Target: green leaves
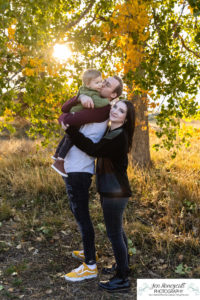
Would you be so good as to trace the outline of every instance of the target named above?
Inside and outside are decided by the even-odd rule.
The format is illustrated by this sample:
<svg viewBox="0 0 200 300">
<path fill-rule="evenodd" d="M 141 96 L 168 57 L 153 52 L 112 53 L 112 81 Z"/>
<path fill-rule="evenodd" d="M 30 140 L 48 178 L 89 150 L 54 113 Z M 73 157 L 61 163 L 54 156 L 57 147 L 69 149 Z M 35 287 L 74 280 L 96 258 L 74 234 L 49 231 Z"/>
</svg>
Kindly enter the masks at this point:
<svg viewBox="0 0 200 300">
<path fill-rule="evenodd" d="M 6 126 L 11 131 L 13 127 L 9 124 L 11 118 L 20 117 L 24 118 L 30 122 L 30 136 L 43 135 L 47 141 L 51 139 L 58 127 L 57 120 L 62 103 L 75 94 L 81 82 L 81 75 L 84 68 L 99 68 L 105 74 L 120 73 L 125 59 L 133 54 L 122 52 L 117 45 L 120 35 L 114 37 L 110 35 L 110 27 L 113 31 L 119 27 L 112 19 L 114 12 L 118 14 L 122 13 L 116 6 L 119 2 L 114 0 L 96 1 L 49 0 L 39 1 L 15 0 L 11 1 L 0 1 L 0 20 L 2 25 L 0 35 L 0 117 L 4 117 L 4 123 L 1 123 L 1 129 Z M 143 45 L 142 52 L 142 61 L 139 67 L 135 69 L 131 63 L 129 70 L 124 78 L 127 84 L 134 81 L 140 90 L 150 91 L 152 100 L 156 102 L 162 98 L 166 99 L 164 108 L 161 109 L 158 121 L 160 128 L 158 135 L 166 138 L 164 145 L 169 149 L 173 147 L 179 128 L 179 118 L 194 116 L 198 110 L 196 95 L 198 94 L 200 78 L 199 62 L 200 28 L 199 21 L 200 1 L 188 0 L 186 6 L 178 0 L 171 1 L 167 0 L 162 1 L 150 0 L 138 2 L 142 6 L 148 4 L 148 15 L 152 17 L 149 27 L 143 30 L 150 33 L 148 39 L 138 41 L 138 32 L 133 27 L 130 31 L 130 36 L 139 46 Z M 65 42 L 69 43 L 74 56 L 65 64 L 61 65 L 51 56 L 54 43 Z M 107 38 L 103 32 L 102 25 L 107 32 Z M 117 69 L 113 67 L 117 62 L 120 67 Z M 12 111 L 12 116 L 7 112 Z M 71 85 L 69 79 L 73 79 Z"/>
<path fill-rule="evenodd" d="M 193 10 L 194 11 L 192 11 L 195 17 L 199 16 L 200 14 L 200 1 L 198 0 L 188 0 L 188 2 Z"/>
<path fill-rule="evenodd" d="M 30 124 L 29 135 L 33 137 L 40 136 L 44 137 L 45 143 L 58 133 L 58 124 L 57 120 L 58 116 L 61 112 L 61 106 L 65 101 L 76 94 L 81 83 L 81 74 L 84 68 L 92 66 L 91 56 L 96 53 L 96 47 L 91 46 L 91 35 L 99 31 L 99 26 L 100 18 L 96 16 L 99 14 L 103 19 L 105 14 L 109 15 L 109 11 L 112 7 L 114 1 L 76 1 L 50 0 L 38 1 L 15 0 L 0 2 L 0 18 L 2 26 L 0 34 L 0 117 L 4 118 L 0 125 L 0 130 L 6 127 L 10 131 L 15 130 L 11 123 L 16 117 L 25 118 Z M 53 47 L 57 42 L 69 42 L 73 52 L 73 56 L 67 63 L 63 64 L 58 63 L 52 56 Z"/>
</svg>

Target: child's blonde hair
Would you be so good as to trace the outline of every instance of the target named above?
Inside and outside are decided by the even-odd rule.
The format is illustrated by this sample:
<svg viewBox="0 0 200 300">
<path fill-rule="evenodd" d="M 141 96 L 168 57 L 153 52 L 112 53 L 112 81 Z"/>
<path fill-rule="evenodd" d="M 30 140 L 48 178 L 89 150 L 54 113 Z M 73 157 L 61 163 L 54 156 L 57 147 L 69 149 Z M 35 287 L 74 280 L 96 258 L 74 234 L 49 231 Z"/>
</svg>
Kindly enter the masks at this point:
<svg viewBox="0 0 200 300">
<path fill-rule="evenodd" d="M 86 85 L 86 86 L 90 84 L 91 80 L 96 78 L 100 76 L 101 76 L 101 72 L 95 69 L 90 69 L 86 70 L 83 74 L 82 79 L 84 85 Z"/>
</svg>

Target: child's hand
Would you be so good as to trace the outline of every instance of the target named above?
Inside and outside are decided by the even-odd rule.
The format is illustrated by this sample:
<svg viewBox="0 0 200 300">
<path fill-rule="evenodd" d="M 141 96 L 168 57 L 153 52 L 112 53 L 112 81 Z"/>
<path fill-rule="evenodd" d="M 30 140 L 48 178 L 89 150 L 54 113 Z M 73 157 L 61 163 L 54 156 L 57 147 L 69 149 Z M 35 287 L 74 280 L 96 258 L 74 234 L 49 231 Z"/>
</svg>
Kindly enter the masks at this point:
<svg viewBox="0 0 200 300">
<path fill-rule="evenodd" d="M 79 98 L 81 103 L 83 107 L 88 108 L 94 108 L 94 103 L 91 97 L 90 97 L 86 95 L 80 95 Z"/>
<path fill-rule="evenodd" d="M 61 125 L 64 130 L 65 130 L 70 126 L 67 124 L 63 124 L 65 123 L 61 122 Z"/>
</svg>

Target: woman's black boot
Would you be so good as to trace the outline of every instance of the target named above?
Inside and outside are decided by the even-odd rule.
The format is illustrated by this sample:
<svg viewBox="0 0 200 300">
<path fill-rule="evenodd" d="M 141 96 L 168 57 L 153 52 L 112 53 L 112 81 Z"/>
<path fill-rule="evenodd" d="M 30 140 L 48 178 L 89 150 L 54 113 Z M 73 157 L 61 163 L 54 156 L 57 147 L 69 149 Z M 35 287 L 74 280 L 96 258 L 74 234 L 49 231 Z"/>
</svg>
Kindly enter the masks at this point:
<svg viewBox="0 0 200 300">
<path fill-rule="evenodd" d="M 126 292 L 130 290 L 130 282 L 127 276 L 122 276 L 118 271 L 114 277 L 113 277 L 108 281 L 103 281 L 99 282 L 99 287 L 107 291 L 112 293 L 115 292 Z"/>
</svg>

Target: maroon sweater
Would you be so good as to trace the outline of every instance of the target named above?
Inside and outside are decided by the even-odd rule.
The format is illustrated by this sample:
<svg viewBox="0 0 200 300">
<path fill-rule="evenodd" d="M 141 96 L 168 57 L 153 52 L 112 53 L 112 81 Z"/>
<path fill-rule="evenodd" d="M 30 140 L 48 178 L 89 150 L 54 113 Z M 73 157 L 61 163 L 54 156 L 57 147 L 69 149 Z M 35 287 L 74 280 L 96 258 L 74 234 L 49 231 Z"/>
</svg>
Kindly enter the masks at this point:
<svg viewBox="0 0 200 300">
<path fill-rule="evenodd" d="M 59 123 L 63 122 L 64 124 L 68 124 L 74 126 L 80 126 L 88 123 L 103 122 L 109 118 L 110 106 L 110 105 L 105 106 L 100 108 L 95 108 L 91 109 L 86 108 L 82 110 L 79 112 L 74 113 L 70 113 L 70 109 L 77 104 L 78 104 L 78 97 L 76 96 L 66 102 L 62 107 L 62 110 L 63 114 L 58 118 Z"/>
</svg>

